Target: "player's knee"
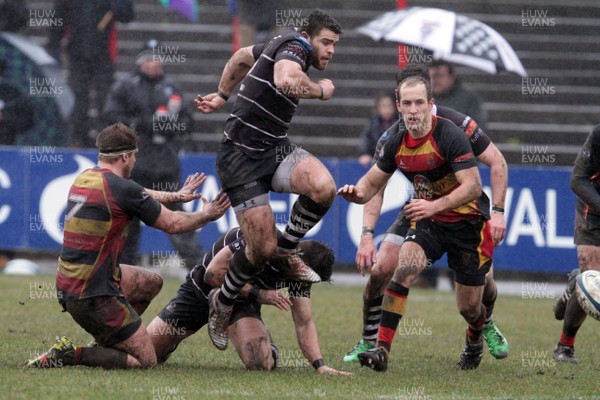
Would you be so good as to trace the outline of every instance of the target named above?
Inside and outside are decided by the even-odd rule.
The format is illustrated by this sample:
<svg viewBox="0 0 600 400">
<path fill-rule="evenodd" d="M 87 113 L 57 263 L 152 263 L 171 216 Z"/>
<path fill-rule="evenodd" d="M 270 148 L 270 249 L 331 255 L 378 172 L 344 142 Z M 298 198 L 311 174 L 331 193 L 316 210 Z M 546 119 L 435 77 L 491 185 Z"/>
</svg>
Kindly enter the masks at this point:
<svg viewBox="0 0 600 400">
<path fill-rule="evenodd" d="M 474 305 L 469 305 L 461 306 L 459 307 L 459 311 L 462 316 L 467 323 L 476 323 L 479 319 L 481 316 L 481 306 L 478 304 Z"/>
<path fill-rule="evenodd" d="M 162 277 L 158 274 L 153 272 L 151 276 L 148 280 L 148 284 L 147 286 L 150 293 L 150 299 L 154 298 L 160 291 L 161 290 L 163 285 L 163 281 Z"/>
<path fill-rule="evenodd" d="M 246 369 L 251 370 L 272 370 L 274 362 L 270 356 L 270 351 L 267 345 L 269 342 L 268 337 L 263 336 L 252 339 L 245 343 L 240 354 L 243 363 Z"/>
<path fill-rule="evenodd" d="M 249 248 L 247 246 L 248 253 L 247 253 L 249 260 L 253 265 L 257 266 L 261 266 L 268 261 L 277 250 L 277 241 L 266 238 L 260 245 Z"/>
</svg>

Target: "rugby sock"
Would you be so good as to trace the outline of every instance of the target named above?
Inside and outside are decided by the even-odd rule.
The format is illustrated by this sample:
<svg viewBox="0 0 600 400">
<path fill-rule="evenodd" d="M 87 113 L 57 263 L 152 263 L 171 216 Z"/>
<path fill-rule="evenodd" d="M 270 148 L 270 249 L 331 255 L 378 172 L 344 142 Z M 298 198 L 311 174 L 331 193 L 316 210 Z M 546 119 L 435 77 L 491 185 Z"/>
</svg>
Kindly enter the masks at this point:
<svg viewBox="0 0 600 400">
<path fill-rule="evenodd" d="M 368 299 L 363 300 L 363 331 L 362 335 L 365 342 L 374 343 L 376 342 L 381 319 L 382 317 L 382 306 L 383 296 L 376 297 L 378 298 L 367 300 Z"/>
<path fill-rule="evenodd" d="M 583 323 L 587 315 L 584 310 L 580 306 L 576 296 L 571 296 L 568 301 L 565 313 L 565 317 L 562 331 L 559 343 L 565 346 L 572 347 L 575 341 L 575 337 L 579 329 Z"/>
<path fill-rule="evenodd" d="M 308 197 L 301 194 L 293 206 L 289 220 L 284 232 L 278 240 L 278 248 L 283 251 L 291 251 L 295 249 L 300 241 L 306 234 L 312 228 L 322 219 L 330 207 L 320 205 Z"/>
<path fill-rule="evenodd" d="M 383 297 L 381 323 L 378 334 L 377 346 L 385 348 L 389 352 L 391 348 L 391 345 L 399 323 L 405 311 L 409 289 L 400 284 L 390 280 L 390 282 Z"/>
<path fill-rule="evenodd" d="M 486 315 L 485 324 L 492 323 L 492 317 L 496 299 L 497 299 L 497 288 L 494 281 L 490 279 L 486 284 L 483 295 L 482 302 L 485 307 Z"/>
<path fill-rule="evenodd" d="M 566 334 L 564 330 L 561 333 L 560 339 L 559 340 L 559 344 L 569 347 L 573 347 L 575 342 L 575 335 L 569 336 L 571 335 Z"/>
<path fill-rule="evenodd" d="M 78 347 L 75 352 L 75 353 L 67 353 L 63 359 L 65 365 L 82 365 L 92 367 L 100 367 L 108 369 L 127 369 L 127 353 L 117 349 L 105 347 Z"/>
<path fill-rule="evenodd" d="M 219 302 L 227 306 L 233 306 L 234 302 L 243 286 L 250 281 L 253 276 L 260 272 L 260 269 L 251 264 L 246 256 L 245 251 L 241 250 L 236 252 L 233 256 L 228 270 L 226 274 L 225 279 L 218 297 Z"/>
<path fill-rule="evenodd" d="M 484 305 L 482 304 L 480 309 L 480 313 L 476 320 L 472 322 L 468 320 L 467 335 L 467 340 L 471 343 L 476 343 L 480 341 L 486 317 L 486 310 Z"/>
</svg>

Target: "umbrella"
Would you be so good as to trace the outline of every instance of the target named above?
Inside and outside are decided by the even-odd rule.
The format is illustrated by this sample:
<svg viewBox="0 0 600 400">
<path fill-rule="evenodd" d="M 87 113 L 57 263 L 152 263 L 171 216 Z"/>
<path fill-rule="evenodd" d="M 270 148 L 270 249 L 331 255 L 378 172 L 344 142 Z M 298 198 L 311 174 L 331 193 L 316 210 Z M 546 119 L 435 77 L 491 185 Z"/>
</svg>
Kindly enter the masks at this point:
<svg viewBox="0 0 600 400">
<path fill-rule="evenodd" d="M 162 5 L 171 9 L 185 16 L 189 20 L 193 22 L 197 22 L 199 18 L 197 0 L 159 0 Z"/>
<path fill-rule="evenodd" d="M 503 71 L 513 72 L 526 78 L 527 74 L 515 52 L 506 40 L 496 31 L 487 25 L 477 20 L 446 10 L 434 8 L 411 7 L 406 9 L 390 11 L 359 27 L 358 32 L 368 35 L 373 39 L 391 41 L 422 48 L 431 52 L 434 59 L 442 59 L 447 61 L 472 67 L 494 74 Z"/>
<path fill-rule="evenodd" d="M 68 145 L 68 137 L 65 133 L 65 127 L 64 123 L 68 118 L 74 106 L 74 95 L 64 79 L 56 62 L 44 49 L 27 37 L 16 33 L 2 32 L 0 36 L 0 59 L 4 60 L 6 64 L 4 78 L 22 92 L 28 94 L 33 109 L 34 125 L 28 130 L 17 137 L 17 144 L 26 145 Z"/>
</svg>

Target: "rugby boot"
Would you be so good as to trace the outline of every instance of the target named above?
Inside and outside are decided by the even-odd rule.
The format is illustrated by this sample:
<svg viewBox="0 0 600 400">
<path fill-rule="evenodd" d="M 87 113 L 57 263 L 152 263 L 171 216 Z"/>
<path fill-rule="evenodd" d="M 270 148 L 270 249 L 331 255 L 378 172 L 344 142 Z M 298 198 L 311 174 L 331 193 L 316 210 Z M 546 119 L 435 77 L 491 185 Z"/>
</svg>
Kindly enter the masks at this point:
<svg viewBox="0 0 600 400">
<path fill-rule="evenodd" d="M 487 342 L 490 353 L 494 358 L 498 359 L 502 359 L 507 357 L 509 352 L 509 346 L 507 341 L 494 323 L 490 321 L 490 323 L 484 325 L 483 331 L 482 333 L 485 340 Z"/>
<path fill-rule="evenodd" d="M 232 310 L 232 306 L 227 307 L 218 301 L 218 294 L 220 293 L 220 289 L 213 289 L 209 295 L 209 310 L 208 333 L 213 345 L 220 350 L 226 350 L 228 343 L 228 335 L 227 331 Z"/>
<path fill-rule="evenodd" d="M 353 348 L 353 349 L 344 356 L 343 359 L 344 362 L 359 362 L 358 354 L 374 348 L 376 345 L 366 342 L 363 337 Z"/>
<path fill-rule="evenodd" d="M 574 364 L 578 364 L 579 362 L 574 353 L 574 347 L 564 346 L 559 343 L 556 347 L 553 356 L 553 360 L 560 362 L 569 362 Z"/>
<path fill-rule="evenodd" d="M 361 366 L 366 366 L 378 372 L 386 372 L 388 365 L 388 352 L 385 348 L 381 347 L 375 347 L 371 349 L 358 354 L 358 358 Z"/>
<path fill-rule="evenodd" d="M 56 337 L 56 343 L 46 352 L 29 361 L 27 365 L 28 367 L 37 368 L 59 368 L 64 366 L 64 357 L 67 355 L 74 356 L 77 349 L 68 337 Z"/>
<path fill-rule="evenodd" d="M 481 361 L 483 354 L 483 337 L 481 337 L 479 341 L 475 343 L 469 343 L 468 339 L 466 339 L 466 343 L 464 349 L 460 355 L 460 359 L 458 363 L 459 367 L 463 370 L 476 369 L 479 365 Z"/>
</svg>

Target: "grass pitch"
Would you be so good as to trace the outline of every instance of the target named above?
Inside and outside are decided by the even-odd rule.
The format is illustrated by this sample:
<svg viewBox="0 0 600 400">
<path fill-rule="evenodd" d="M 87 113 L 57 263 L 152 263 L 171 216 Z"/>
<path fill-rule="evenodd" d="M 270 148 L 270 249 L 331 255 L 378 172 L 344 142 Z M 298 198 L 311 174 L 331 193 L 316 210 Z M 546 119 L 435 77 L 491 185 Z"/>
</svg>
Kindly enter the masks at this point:
<svg viewBox="0 0 600 400">
<path fill-rule="evenodd" d="M 204 328 L 182 344 L 165 365 L 152 370 L 117 371 L 77 367 L 48 370 L 23 369 L 22 365 L 35 354 L 47 350 L 57 335 L 66 335 L 79 345 L 87 344 L 91 338 L 57 305 L 53 276 L 19 277 L 0 275 L 0 399 L 143 399 L 147 400 L 236 399 L 404 399 L 544 399 L 600 398 L 600 348 L 600 324 L 589 317 L 579 332 L 576 350 L 580 365 L 558 364 L 552 360 L 552 353 L 563 324 L 553 319 L 552 306 L 557 293 L 542 299 L 523 298 L 528 296 L 499 296 L 495 312 L 496 322 L 510 343 L 510 356 L 503 360 L 494 360 L 487 351 L 479 368 L 473 371 L 461 371 L 455 366 L 464 344 L 465 323 L 457 312 L 453 294 L 426 290 L 411 289 L 407 312 L 397 332 L 387 373 L 378 373 L 354 364 L 344 364 L 341 359 L 360 337 L 362 287 L 337 287 L 333 285 L 316 285 L 312 292 L 313 315 L 319 334 L 322 353 L 327 364 L 353 372 L 353 377 L 323 376 L 315 373 L 298 349 L 290 314 L 270 307 L 263 308 L 263 316 L 281 352 L 281 368 L 271 373 L 245 371 L 232 347 L 222 353 L 213 347 Z M 176 292 L 180 281 L 166 280 L 162 291 L 143 316 L 146 325 Z"/>
</svg>

